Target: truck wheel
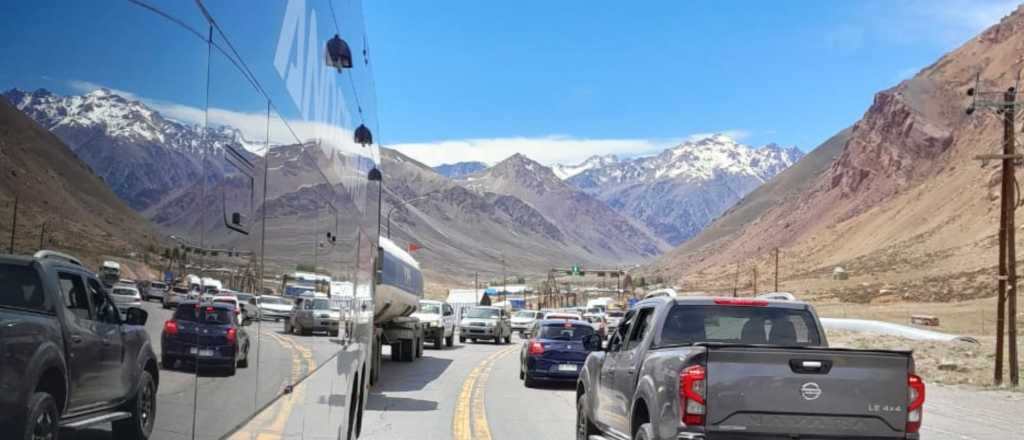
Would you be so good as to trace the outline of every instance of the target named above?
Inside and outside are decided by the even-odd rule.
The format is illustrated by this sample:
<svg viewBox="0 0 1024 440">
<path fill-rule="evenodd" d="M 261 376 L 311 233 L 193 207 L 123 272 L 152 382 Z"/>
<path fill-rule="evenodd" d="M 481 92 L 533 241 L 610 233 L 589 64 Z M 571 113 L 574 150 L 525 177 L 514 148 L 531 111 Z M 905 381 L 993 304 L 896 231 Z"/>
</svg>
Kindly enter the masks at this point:
<svg viewBox="0 0 1024 440">
<path fill-rule="evenodd" d="M 472 341 L 473 345 L 474 344 L 478 343 L 478 339 L 477 338 L 473 338 Z"/>
<path fill-rule="evenodd" d="M 465 337 L 460 335 L 459 338 L 459 342 L 463 344 L 465 344 L 467 340 Z"/>
<path fill-rule="evenodd" d="M 650 423 L 643 423 L 638 429 L 634 436 L 634 440 L 652 440 L 655 438 L 653 428 Z"/>
<path fill-rule="evenodd" d="M 113 422 L 112 425 L 114 437 L 118 439 L 141 440 L 148 439 L 153 429 L 156 411 L 156 384 L 148 371 L 142 371 L 140 375 L 140 381 L 136 395 L 126 403 L 126 409 L 131 413 L 131 417 Z"/>
<path fill-rule="evenodd" d="M 415 340 L 401 340 L 402 362 L 413 362 L 415 358 L 415 352 L 416 348 L 414 345 Z"/>
<path fill-rule="evenodd" d="M 391 360 L 394 362 L 403 362 L 403 345 L 400 341 L 395 343 L 391 344 Z"/>
<path fill-rule="evenodd" d="M 443 348 L 444 346 L 444 341 L 443 332 L 437 334 L 434 339 L 434 348 L 439 350 Z"/>
<path fill-rule="evenodd" d="M 57 438 L 59 431 L 59 423 L 60 415 L 56 404 L 53 398 L 49 393 L 41 392 L 35 392 L 30 397 L 28 404 L 28 411 L 22 438 L 26 440 Z"/>
<path fill-rule="evenodd" d="M 419 338 L 415 340 L 415 358 L 421 358 L 423 355 L 424 343 L 424 339 L 420 338 Z"/>
<path fill-rule="evenodd" d="M 589 419 L 589 404 L 585 394 L 581 394 L 577 399 L 577 413 L 576 440 L 589 440 L 590 436 L 601 435 Z"/>
<path fill-rule="evenodd" d="M 454 338 L 455 340 L 454 333 L 452 335 L 444 338 L 445 340 L 445 345 L 448 347 L 452 347 L 454 344 Z"/>
</svg>

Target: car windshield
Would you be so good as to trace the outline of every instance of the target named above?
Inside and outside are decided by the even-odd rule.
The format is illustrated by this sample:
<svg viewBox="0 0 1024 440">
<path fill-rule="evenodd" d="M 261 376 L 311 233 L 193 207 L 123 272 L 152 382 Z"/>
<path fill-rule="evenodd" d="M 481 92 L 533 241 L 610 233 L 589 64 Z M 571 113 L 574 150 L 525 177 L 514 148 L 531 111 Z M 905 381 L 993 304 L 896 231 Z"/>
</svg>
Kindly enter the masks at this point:
<svg viewBox="0 0 1024 440">
<path fill-rule="evenodd" d="M 219 303 L 228 304 L 234 306 L 236 305 L 236 301 L 231 299 L 221 298 L 223 299 L 214 299 L 213 302 L 215 303 Z"/>
<path fill-rule="evenodd" d="M 247 302 L 253 298 L 254 298 L 254 295 L 249 294 L 245 293 L 236 293 L 235 295 L 238 300 L 243 302 Z"/>
<path fill-rule="evenodd" d="M 514 317 L 521 318 L 536 318 L 537 312 L 531 311 L 518 311 L 514 316 Z"/>
<path fill-rule="evenodd" d="M 495 318 L 499 316 L 501 312 L 497 309 L 483 308 L 476 308 L 468 311 L 465 317 L 472 318 Z"/>
<path fill-rule="evenodd" d="M 815 346 L 820 344 L 820 337 L 817 331 L 817 326 L 810 313 L 804 310 L 767 307 L 742 307 L 711 305 L 675 305 L 666 318 L 658 344 L 663 346 L 686 345 L 702 342 L 741 344 L 766 344 L 790 346 Z"/>
<path fill-rule="evenodd" d="M 183 304 L 176 309 L 174 316 L 175 320 L 203 323 L 212 324 L 229 324 L 233 322 L 233 317 L 234 313 L 232 310 L 219 307 L 197 305 L 195 304 Z"/>
<path fill-rule="evenodd" d="M 594 329 L 588 325 L 575 324 L 570 322 L 565 323 L 549 324 L 542 325 L 540 329 L 540 333 L 537 337 L 541 339 L 569 340 L 578 341 L 591 334 L 595 334 Z"/>
<path fill-rule="evenodd" d="M 136 292 L 130 289 L 119 288 L 115 288 L 112 290 L 112 294 L 116 295 L 127 296 L 133 296 L 137 293 Z"/>
<path fill-rule="evenodd" d="M 292 302 L 290 300 L 282 298 L 270 296 L 262 296 L 259 300 L 261 304 L 289 305 L 292 305 Z"/>
<path fill-rule="evenodd" d="M 322 310 L 331 309 L 331 305 L 329 300 L 325 299 L 317 298 L 318 299 L 309 300 L 305 301 L 305 308 L 315 310 Z"/>
<path fill-rule="evenodd" d="M 607 312 L 607 317 L 621 318 L 625 316 L 625 312 L 619 311 L 611 311 Z"/>
<path fill-rule="evenodd" d="M 440 305 L 434 304 L 424 304 L 420 303 L 420 313 L 429 314 L 441 314 L 441 309 Z"/>
<path fill-rule="evenodd" d="M 156 282 L 151 282 L 150 285 L 151 288 L 160 289 L 166 289 L 166 285 L 162 283 Z"/>
</svg>

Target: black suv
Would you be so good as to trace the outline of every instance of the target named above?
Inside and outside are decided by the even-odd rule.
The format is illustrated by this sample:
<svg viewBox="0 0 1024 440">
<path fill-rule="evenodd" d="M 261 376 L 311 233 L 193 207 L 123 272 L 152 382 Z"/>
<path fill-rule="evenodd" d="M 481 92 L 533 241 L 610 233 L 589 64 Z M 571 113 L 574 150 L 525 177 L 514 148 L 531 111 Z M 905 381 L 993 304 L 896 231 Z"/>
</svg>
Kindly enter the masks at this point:
<svg viewBox="0 0 1024 440">
<path fill-rule="evenodd" d="M 0 350 L 3 354 L 0 371 L 0 430 L 17 439 L 54 438 L 60 429 L 77 429 L 111 421 L 115 439 L 147 439 L 153 429 L 159 376 L 157 362 L 144 326 L 148 314 L 142 309 L 130 308 L 123 319 L 100 281 L 74 257 L 48 251 L 41 251 L 32 256 L 0 256 Z"/>
</svg>

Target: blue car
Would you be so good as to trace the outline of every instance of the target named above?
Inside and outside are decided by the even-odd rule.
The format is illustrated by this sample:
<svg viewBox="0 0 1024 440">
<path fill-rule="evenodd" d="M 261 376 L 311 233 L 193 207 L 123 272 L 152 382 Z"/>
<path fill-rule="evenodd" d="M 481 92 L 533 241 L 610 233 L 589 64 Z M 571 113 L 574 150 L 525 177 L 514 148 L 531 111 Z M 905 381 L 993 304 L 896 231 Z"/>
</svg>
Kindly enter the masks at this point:
<svg viewBox="0 0 1024 440">
<path fill-rule="evenodd" d="M 539 381 L 554 382 L 575 383 L 583 364 L 590 352 L 601 349 L 601 338 L 587 321 L 571 319 L 547 319 L 537 321 L 528 333 L 530 337 L 522 346 L 520 376 L 526 387 L 534 387 Z"/>
<path fill-rule="evenodd" d="M 238 367 L 246 367 L 248 363 L 249 340 L 247 332 L 237 322 L 235 306 L 223 303 L 200 303 L 189 301 L 178 305 L 172 318 L 165 322 L 161 339 L 161 361 L 165 368 L 172 368 L 176 361 L 190 362 L 199 367 L 225 367 L 232 376 Z M 248 325 L 250 320 L 246 319 L 242 325 Z"/>
</svg>

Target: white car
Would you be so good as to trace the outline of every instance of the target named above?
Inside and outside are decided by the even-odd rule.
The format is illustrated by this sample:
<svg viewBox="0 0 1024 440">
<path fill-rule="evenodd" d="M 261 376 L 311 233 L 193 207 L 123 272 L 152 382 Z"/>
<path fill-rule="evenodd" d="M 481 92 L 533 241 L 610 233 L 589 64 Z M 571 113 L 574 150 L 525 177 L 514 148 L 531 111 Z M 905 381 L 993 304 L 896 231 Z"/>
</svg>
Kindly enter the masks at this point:
<svg viewBox="0 0 1024 440">
<path fill-rule="evenodd" d="M 262 295 L 257 298 L 257 304 L 260 312 L 259 315 L 262 320 L 273 320 L 277 322 L 283 319 L 288 319 L 292 311 L 294 304 L 291 299 L 277 296 L 267 295 Z"/>
<path fill-rule="evenodd" d="M 241 304 L 238 299 L 234 296 L 224 295 L 219 295 L 212 298 L 211 302 L 216 303 L 220 303 L 229 304 L 233 306 L 235 311 L 236 321 L 241 326 L 244 317 L 242 311 Z"/>
<path fill-rule="evenodd" d="M 421 300 L 419 304 L 419 310 L 411 316 L 417 318 L 424 324 L 425 332 L 425 339 L 429 341 L 433 341 L 435 348 L 440 349 L 446 346 L 450 347 L 454 345 L 455 333 L 455 320 L 454 309 L 448 304 L 440 301 L 426 300 Z"/>
<path fill-rule="evenodd" d="M 512 316 L 511 321 L 513 332 L 517 332 L 522 337 L 531 328 L 532 328 L 535 322 L 543 317 L 543 312 L 531 310 L 519 310 Z"/>
<path fill-rule="evenodd" d="M 117 284 L 111 288 L 111 298 L 117 308 L 123 312 L 129 308 L 134 307 L 141 307 L 142 303 L 142 298 L 138 289 L 132 285 L 122 284 Z"/>
</svg>

